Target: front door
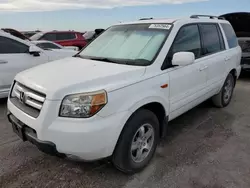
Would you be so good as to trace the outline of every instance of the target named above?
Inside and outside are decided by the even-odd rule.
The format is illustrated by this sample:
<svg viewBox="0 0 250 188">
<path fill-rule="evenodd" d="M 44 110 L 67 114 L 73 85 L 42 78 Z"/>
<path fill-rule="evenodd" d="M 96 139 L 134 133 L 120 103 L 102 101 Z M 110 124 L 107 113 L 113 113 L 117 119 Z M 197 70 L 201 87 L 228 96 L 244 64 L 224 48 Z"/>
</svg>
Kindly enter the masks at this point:
<svg viewBox="0 0 250 188">
<path fill-rule="evenodd" d="M 203 97 L 206 92 L 207 76 L 207 67 L 206 62 L 201 59 L 201 43 L 198 25 L 196 23 L 191 25 L 187 25 L 182 27 L 178 33 L 170 50 L 168 56 L 169 61 L 171 61 L 174 53 L 179 52 L 194 52 L 196 60 L 193 64 L 186 66 L 179 66 L 170 68 L 169 72 L 170 82 L 169 86 L 170 88 L 170 116 L 170 120 L 171 120 L 185 112 L 193 107 L 198 103 L 203 100 Z"/>
<path fill-rule="evenodd" d="M 48 58 L 46 54 L 44 54 L 42 50 L 39 56 L 30 55 L 29 50 L 29 46 L 25 44 L 7 37 L 0 36 L 0 88 L 0 92 L 6 92 L 6 90 L 9 90 L 15 76 L 20 72 L 43 63 L 48 62 Z"/>
</svg>

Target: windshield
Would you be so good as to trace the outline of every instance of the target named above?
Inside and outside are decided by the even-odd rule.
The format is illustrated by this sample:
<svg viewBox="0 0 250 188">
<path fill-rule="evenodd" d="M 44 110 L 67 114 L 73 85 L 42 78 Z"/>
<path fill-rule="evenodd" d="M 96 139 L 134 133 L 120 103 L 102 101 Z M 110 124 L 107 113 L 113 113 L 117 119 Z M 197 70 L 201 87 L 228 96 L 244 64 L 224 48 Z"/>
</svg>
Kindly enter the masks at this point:
<svg viewBox="0 0 250 188">
<path fill-rule="evenodd" d="M 46 42 L 48 43 L 45 42 L 43 43 L 37 43 L 36 45 L 41 48 L 45 50 L 48 49 L 62 49 L 62 48 L 52 43 Z"/>
<path fill-rule="evenodd" d="M 171 26 L 170 24 L 135 24 L 131 25 L 126 25 L 114 26 L 110 28 L 102 34 L 85 48 L 79 55 L 84 58 L 107 61 L 108 62 L 125 64 L 146 66 L 151 64 L 154 59 L 165 41 L 169 33 Z"/>
</svg>

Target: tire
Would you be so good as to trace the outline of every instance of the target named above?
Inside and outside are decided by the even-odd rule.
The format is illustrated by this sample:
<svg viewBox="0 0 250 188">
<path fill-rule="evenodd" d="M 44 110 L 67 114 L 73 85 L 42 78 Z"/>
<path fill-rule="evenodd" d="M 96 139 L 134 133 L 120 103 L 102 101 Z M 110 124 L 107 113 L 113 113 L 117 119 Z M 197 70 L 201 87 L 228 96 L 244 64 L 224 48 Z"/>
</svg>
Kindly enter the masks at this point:
<svg viewBox="0 0 250 188">
<path fill-rule="evenodd" d="M 223 108 L 229 105 L 231 101 L 234 89 L 235 82 L 234 78 L 235 79 L 231 73 L 229 73 L 223 86 L 218 94 L 212 97 L 213 104 L 217 107 L 219 108 Z M 230 86 L 228 85 L 229 83 L 230 85 Z M 227 98 L 226 96 L 227 94 Z"/>
<path fill-rule="evenodd" d="M 145 109 L 141 109 L 134 113 L 130 118 L 126 124 L 121 134 L 112 157 L 112 161 L 115 167 L 119 170 L 125 173 L 132 174 L 140 171 L 146 167 L 149 164 L 155 153 L 156 148 L 159 141 L 159 122 L 155 114 L 150 111 Z M 150 134 L 152 135 L 149 139 L 144 138 L 144 142 L 142 134 L 143 130 L 146 133 L 145 136 Z M 145 147 L 149 148 L 151 149 L 142 149 Z M 140 151 L 143 151 L 141 155 L 140 155 Z M 151 134 L 150 129 L 153 132 Z M 131 147 L 133 143 L 133 148 Z M 143 156 L 141 158 L 138 156 Z"/>
</svg>

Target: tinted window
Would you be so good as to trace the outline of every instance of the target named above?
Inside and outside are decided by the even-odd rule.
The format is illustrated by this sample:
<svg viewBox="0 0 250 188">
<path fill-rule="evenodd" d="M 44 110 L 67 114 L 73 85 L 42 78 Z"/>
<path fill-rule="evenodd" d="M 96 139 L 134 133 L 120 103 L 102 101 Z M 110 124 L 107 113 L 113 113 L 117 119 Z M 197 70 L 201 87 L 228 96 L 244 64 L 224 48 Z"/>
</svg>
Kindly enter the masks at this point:
<svg viewBox="0 0 250 188">
<path fill-rule="evenodd" d="M 0 54 L 18 53 L 27 53 L 29 48 L 29 47 L 24 44 L 23 44 L 19 42 L 8 38 L 2 37 L 0 37 Z"/>
<path fill-rule="evenodd" d="M 189 25 L 181 28 L 177 35 L 172 47 L 172 48 L 170 51 L 169 57 L 172 58 L 173 54 L 179 52 L 192 52 L 194 53 L 196 58 L 199 58 L 201 55 L 201 44 L 199 30 L 197 25 Z"/>
<path fill-rule="evenodd" d="M 216 25 L 214 24 L 202 24 L 201 23 L 200 28 L 202 34 L 203 42 L 203 55 L 207 55 L 215 53 L 221 51 L 222 49 L 220 41 L 219 33 Z"/>
<path fill-rule="evenodd" d="M 60 47 L 52 43 L 38 43 L 37 46 L 43 49 L 62 49 Z"/>
<path fill-rule="evenodd" d="M 54 33 L 48 33 L 46 34 L 42 37 L 39 39 L 42 40 L 55 41 L 56 39 L 56 34 Z"/>
<path fill-rule="evenodd" d="M 56 40 L 71 40 L 76 38 L 75 34 L 73 33 L 57 33 L 56 36 Z"/>
<path fill-rule="evenodd" d="M 233 27 L 229 24 L 221 24 L 222 27 L 224 31 L 228 42 L 229 48 L 233 48 L 238 46 L 238 41 L 235 33 Z"/>
</svg>

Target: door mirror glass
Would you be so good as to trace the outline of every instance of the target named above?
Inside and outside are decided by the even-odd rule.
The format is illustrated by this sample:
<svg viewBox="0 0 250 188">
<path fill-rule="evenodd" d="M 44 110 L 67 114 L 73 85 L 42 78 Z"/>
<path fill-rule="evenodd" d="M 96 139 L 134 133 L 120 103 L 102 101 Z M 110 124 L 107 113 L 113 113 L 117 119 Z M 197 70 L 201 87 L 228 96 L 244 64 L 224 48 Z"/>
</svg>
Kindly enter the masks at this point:
<svg viewBox="0 0 250 188">
<path fill-rule="evenodd" d="M 195 57 L 194 53 L 190 52 L 178 52 L 173 55 L 172 65 L 182 66 L 186 66 L 194 63 L 195 59 Z"/>
</svg>

